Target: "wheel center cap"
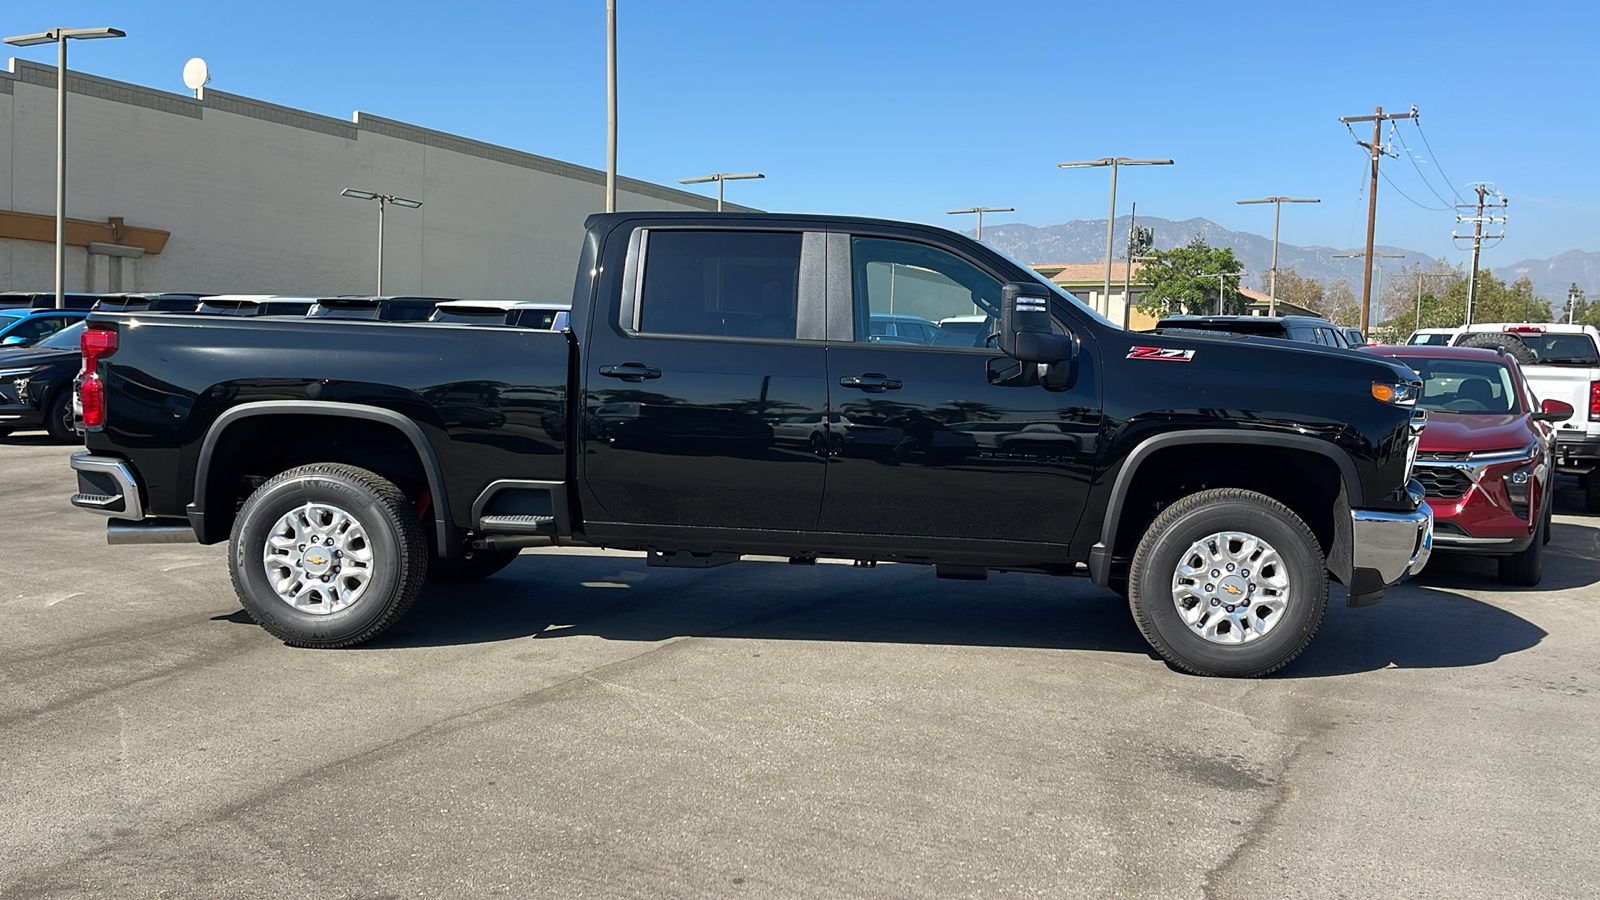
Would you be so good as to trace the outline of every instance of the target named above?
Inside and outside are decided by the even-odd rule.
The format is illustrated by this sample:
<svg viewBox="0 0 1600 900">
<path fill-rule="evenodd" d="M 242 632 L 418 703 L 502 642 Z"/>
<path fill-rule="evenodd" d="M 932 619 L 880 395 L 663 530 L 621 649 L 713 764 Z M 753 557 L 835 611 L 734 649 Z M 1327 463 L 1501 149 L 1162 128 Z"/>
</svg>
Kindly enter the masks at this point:
<svg viewBox="0 0 1600 900">
<path fill-rule="evenodd" d="M 328 572 L 332 567 L 334 560 L 332 548 L 323 546 L 312 546 L 306 550 L 302 557 L 304 571 L 311 575 L 319 576 Z"/>
<path fill-rule="evenodd" d="M 1246 603 L 1249 596 L 1249 583 L 1244 579 L 1235 575 L 1231 575 L 1222 579 L 1217 585 L 1216 596 L 1227 603 Z"/>
</svg>

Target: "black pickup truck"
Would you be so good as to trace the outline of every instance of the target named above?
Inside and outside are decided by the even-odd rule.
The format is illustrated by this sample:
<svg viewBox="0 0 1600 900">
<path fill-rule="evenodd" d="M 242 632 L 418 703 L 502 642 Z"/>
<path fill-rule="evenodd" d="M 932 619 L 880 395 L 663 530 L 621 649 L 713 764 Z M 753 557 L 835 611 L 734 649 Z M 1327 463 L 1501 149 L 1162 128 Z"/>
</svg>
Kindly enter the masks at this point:
<svg viewBox="0 0 1600 900">
<path fill-rule="evenodd" d="M 1378 356 L 1221 333 L 1148 336 L 1125 332 L 994 249 L 939 228 L 862 219 L 758 214 L 616 213 L 589 218 L 566 330 L 355 320 L 92 314 L 85 336 L 81 395 L 88 450 L 72 458 L 80 480 L 73 504 L 110 516 L 109 541 L 230 541 L 232 578 L 245 608 L 269 632 L 294 646 L 339 647 L 373 639 L 405 614 L 426 578 L 473 581 L 502 569 L 524 546 L 576 543 L 647 552 L 649 565 L 712 567 L 755 555 L 929 564 L 943 577 L 983 579 L 992 571 L 1084 575 L 1126 597 L 1148 642 L 1176 667 L 1203 674 L 1254 676 L 1280 668 L 1309 643 L 1325 612 L 1329 574 L 1362 606 L 1429 558 L 1433 521 L 1410 471 L 1421 427 L 1414 373 Z M 951 333 L 927 344 L 871 341 L 873 316 L 913 315 Z"/>
</svg>

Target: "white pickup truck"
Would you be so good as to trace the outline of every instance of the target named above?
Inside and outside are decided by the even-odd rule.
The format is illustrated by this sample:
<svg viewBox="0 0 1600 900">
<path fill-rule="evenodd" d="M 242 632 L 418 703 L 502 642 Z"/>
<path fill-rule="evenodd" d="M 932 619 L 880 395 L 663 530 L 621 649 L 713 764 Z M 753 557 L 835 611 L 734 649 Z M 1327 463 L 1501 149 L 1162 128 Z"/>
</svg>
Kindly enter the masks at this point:
<svg viewBox="0 0 1600 900">
<path fill-rule="evenodd" d="M 1480 323 L 1462 328 L 1451 342 L 1458 347 L 1473 336 L 1483 334 L 1513 335 L 1526 347 L 1532 357 L 1517 353 L 1527 383 L 1540 401 L 1554 399 L 1571 404 L 1577 414 L 1557 427 L 1556 469 L 1561 473 L 1578 475 L 1585 489 L 1586 507 L 1589 512 L 1600 513 L 1600 420 L 1600 331 L 1593 326 L 1550 323 Z"/>
</svg>

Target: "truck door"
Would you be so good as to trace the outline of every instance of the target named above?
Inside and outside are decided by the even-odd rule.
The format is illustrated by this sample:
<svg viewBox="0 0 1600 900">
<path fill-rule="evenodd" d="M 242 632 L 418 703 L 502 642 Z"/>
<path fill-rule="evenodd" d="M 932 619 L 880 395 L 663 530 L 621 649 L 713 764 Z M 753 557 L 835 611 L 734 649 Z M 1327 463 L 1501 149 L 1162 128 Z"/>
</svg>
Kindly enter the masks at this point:
<svg viewBox="0 0 1600 900">
<path fill-rule="evenodd" d="M 824 420 L 827 400 L 823 312 L 823 235 L 791 230 L 730 230 L 701 227 L 654 226 L 634 232 L 625 259 L 608 254 L 607 265 L 625 266 L 619 296 L 597 302 L 583 363 L 582 479 L 592 524 L 708 527 L 808 531 L 817 528 L 826 465 L 818 445 L 804 429 L 784 426 L 808 417 Z"/>
<path fill-rule="evenodd" d="M 909 240 L 859 235 L 829 243 L 828 269 L 847 268 L 850 278 L 829 278 L 830 292 L 849 291 L 844 302 L 830 293 L 829 311 L 850 310 L 854 321 L 851 339 L 829 341 L 828 383 L 834 420 L 821 524 L 822 531 L 1068 543 L 1080 517 L 1092 477 L 1100 415 L 1098 360 L 1084 352 L 1076 382 L 1068 391 L 1052 392 L 1040 387 L 1037 376 L 990 346 L 998 317 L 1002 280 L 976 263 L 940 248 Z M 874 332 L 871 323 L 892 315 L 895 322 L 924 322 L 930 341 Z"/>
</svg>

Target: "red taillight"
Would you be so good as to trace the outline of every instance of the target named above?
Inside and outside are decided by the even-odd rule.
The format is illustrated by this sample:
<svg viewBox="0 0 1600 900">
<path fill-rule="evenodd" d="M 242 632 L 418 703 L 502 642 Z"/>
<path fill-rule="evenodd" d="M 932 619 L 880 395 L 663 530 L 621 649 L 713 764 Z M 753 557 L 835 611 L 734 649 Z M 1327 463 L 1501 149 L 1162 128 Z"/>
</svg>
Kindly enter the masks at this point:
<svg viewBox="0 0 1600 900">
<path fill-rule="evenodd" d="M 1589 408 L 1589 420 L 1600 420 L 1600 381 L 1593 381 L 1591 385 Z"/>
<path fill-rule="evenodd" d="M 95 375 L 98 360 L 111 355 L 116 351 L 118 343 L 117 332 L 113 330 L 91 326 L 80 335 L 80 346 L 84 362 L 83 374 Z"/>
<path fill-rule="evenodd" d="M 97 366 L 100 359 L 110 356 L 116 351 L 118 339 L 116 331 L 108 328 L 91 325 L 80 336 L 83 367 L 79 382 L 79 394 L 83 423 L 86 428 L 95 429 L 103 427 L 106 419 L 104 387 L 97 372 Z"/>
<path fill-rule="evenodd" d="M 102 428 L 105 423 L 104 387 L 98 376 L 89 376 L 81 381 L 79 390 L 82 408 L 83 425 L 88 428 Z"/>
</svg>

